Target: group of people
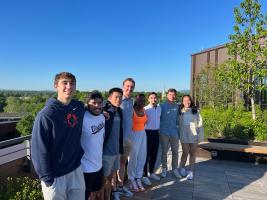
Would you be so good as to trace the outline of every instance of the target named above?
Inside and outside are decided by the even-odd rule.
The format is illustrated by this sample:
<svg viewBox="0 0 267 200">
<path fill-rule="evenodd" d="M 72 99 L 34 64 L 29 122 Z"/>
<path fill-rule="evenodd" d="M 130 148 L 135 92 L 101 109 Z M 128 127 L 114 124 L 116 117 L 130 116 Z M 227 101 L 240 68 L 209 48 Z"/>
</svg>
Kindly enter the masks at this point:
<svg viewBox="0 0 267 200">
<path fill-rule="evenodd" d="M 45 200 L 85 199 L 86 200 L 103 199 L 107 200 L 112 199 L 119 200 L 121 194 L 131 198 L 135 192 L 141 192 L 145 190 L 144 185 L 151 185 L 151 179 L 160 180 L 160 176 L 155 174 L 155 166 L 160 143 L 162 152 L 161 158 L 162 166 L 161 179 L 167 176 L 167 154 L 170 145 L 172 153 L 172 170 L 175 177 L 185 177 L 193 180 L 193 172 L 196 155 L 197 143 L 203 140 L 203 131 L 202 120 L 198 110 L 189 95 L 183 96 L 181 104 L 176 103 L 177 93 L 175 89 L 169 89 L 167 93 L 167 101 L 159 105 L 156 92 L 151 92 L 148 96 L 148 103 L 146 107 L 146 96 L 142 93 L 137 94 L 134 101 L 131 96 L 135 86 L 135 81 L 131 78 L 124 79 L 122 88 L 113 88 L 109 90 L 108 99 L 105 103 L 100 91 L 94 91 L 88 94 L 85 104 L 72 98 L 76 88 L 76 79 L 74 75 L 68 72 L 63 72 L 55 75 L 54 86 L 57 92 L 57 97 L 49 99 L 43 109 L 38 114 L 33 125 L 31 151 L 32 161 L 36 172 L 40 178 L 43 194 Z M 183 149 L 180 163 L 178 168 L 178 152 L 179 138 Z M 188 155 L 190 155 L 189 168 L 185 168 Z"/>
</svg>

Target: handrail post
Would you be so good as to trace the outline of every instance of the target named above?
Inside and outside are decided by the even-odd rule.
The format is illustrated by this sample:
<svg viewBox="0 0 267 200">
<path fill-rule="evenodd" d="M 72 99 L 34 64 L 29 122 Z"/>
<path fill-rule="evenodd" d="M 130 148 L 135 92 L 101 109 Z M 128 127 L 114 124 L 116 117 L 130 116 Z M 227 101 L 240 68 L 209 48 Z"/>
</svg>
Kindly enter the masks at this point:
<svg viewBox="0 0 267 200">
<path fill-rule="evenodd" d="M 31 164 L 31 141 L 32 140 L 28 139 L 24 141 L 26 148 L 26 157 L 24 165 L 24 170 L 27 172 L 31 172 L 32 169 Z"/>
</svg>

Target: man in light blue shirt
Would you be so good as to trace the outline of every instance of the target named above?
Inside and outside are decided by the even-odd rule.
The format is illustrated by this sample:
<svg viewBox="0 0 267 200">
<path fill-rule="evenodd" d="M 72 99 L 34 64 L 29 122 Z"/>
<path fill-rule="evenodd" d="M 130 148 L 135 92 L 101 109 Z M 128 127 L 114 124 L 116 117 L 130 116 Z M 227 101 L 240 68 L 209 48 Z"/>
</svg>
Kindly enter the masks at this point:
<svg viewBox="0 0 267 200">
<path fill-rule="evenodd" d="M 168 90 L 167 95 L 167 101 L 160 105 L 162 110 L 161 112 L 160 127 L 160 142 L 162 150 L 162 155 L 161 159 L 162 163 L 162 171 L 161 175 L 163 178 L 166 177 L 167 169 L 167 154 L 170 143 L 172 154 L 172 169 L 175 177 L 180 178 L 177 167 L 178 167 L 178 152 L 179 138 L 177 124 L 178 111 L 178 107 L 179 107 L 177 103 L 175 103 L 177 91 L 176 90 L 172 88 Z"/>
<path fill-rule="evenodd" d="M 131 149 L 131 143 L 130 136 L 132 133 L 132 126 L 133 106 L 133 100 L 131 97 L 131 95 L 135 87 L 135 82 L 132 78 L 128 78 L 123 81 L 123 97 L 121 107 L 123 115 L 123 155 L 121 155 L 121 157 L 120 162 L 121 166 L 118 172 L 118 189 L 124 196 L 131 197 L 133 196 L 133 193 L 129 191 L 127 187 L 124 186 L 125 168 L 127 159 L 128 159 Z"/>
</svg>

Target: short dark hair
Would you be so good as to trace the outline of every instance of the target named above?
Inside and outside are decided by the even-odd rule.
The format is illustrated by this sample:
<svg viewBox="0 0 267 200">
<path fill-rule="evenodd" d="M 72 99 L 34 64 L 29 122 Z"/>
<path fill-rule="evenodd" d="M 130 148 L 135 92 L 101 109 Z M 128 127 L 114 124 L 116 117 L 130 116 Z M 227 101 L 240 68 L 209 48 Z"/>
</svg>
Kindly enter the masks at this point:
<svg viewBox="0 0 267 200">
<path fill-rule="evenodd" d="M 150 95 L 155 95 L 157 98 L 157 93 L 155 92 L 149 92 L 148 94 L 148 98 Z"/>
<path fill-rule="evenodd" d="M 123 82 L 123 86 L 125 83 L 125 82 L 129 81 L 133 83 L 134 87 L 135 86 L 135 82 L 133 78 L 126 78 Z"/>
<path fill-rule="evenodd" d="M 87 95 L 86 100 L 86 104 L 88 104 L 90 100 L 98 98 L 102 100 L 103 102 L 103 98 L 102 95 L 99 91 L 95 90 L 93 91 Z"/>
<path fill-rule="evenodd" d="M 109 96 L 110 96 L 115 92 L 117 92 L 123 95 L 123 90 L 120 88 L 115 87 L 115 88 L 110 89 L 109 92 Z"/>
<path fill-rule="evenodd" d="M 74 75 L 72 73 L 68 72 L 61 72 L 57 74 L 56 73 L 54 81 L 54 85 L 56 85 L 60 79 L 66 78 L 71 79 L 76 85 L 76 79 Z"/>
<path fill-rule="evenodd" d="M 169 90 L 168 88 L 167 94 L 171 92 L 174 92 L 176 95 L 177 93 L 176 89 L 172 88 L 170 88 Z"/>
</svg>

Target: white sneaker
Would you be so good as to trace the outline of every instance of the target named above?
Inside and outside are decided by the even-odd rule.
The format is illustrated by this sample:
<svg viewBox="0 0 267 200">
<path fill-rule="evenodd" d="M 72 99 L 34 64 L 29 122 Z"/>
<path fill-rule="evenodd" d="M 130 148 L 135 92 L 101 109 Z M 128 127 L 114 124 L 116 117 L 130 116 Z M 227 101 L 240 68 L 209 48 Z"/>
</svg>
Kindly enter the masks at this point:
<svg viewBox="0 0 267 200">
<path fill-rule="evenodd" d="M 179 172 L 182 177 L 186 177 L 187 176 L 186 169 L 185 168 L 181 168 L 180 167 Z"/>
<path fill-rule="evenodd" d="M 120 194 L 126 197 L 130 197 L 129 198 L 133 197 L 134 193 L 133 193 L 125 186 L 121 187 L 118 187 L 118 192 L 119 190 Z"/>
<path fill-rule="evenodd" d="M 151 173 L 149 177 L 157 181 L 161 180 L 160 179 L 160 177 L 153 173 L 152 174 Z"/>
<path fill-rule="evenodd" d="M 192 180 L 193 178 L 193 172 L 192 171 L 188 171 L 187 177 L 186 175 L 187 180 Z"/>
<path fill-rule="evenodd" d="M 143 177 L 142 180 L 145 185 L 150 186 L 151 184 L 151 183 L 148 177 Z"/>
<path fill-rule="evenodd" d="M 114 193 L 113 191 L 113 200 L 120 200 L 120 192 L 119 191 L 115 191 Z"/>
<path fill-rule="evenodd" d="M 144 191 L 145 189 L 142 184 L 141 179 L 138 178 L 136 182 L 139 189 L 139 191 Z"/>
<path fill-rule="evenodd" d="M 167 174 L 167 169 L 166 168 L 162 168 L 162 170 L 161 177 L 165 178 Z"/>
<path fill-rule="evenodd" d="M 177 178 L 181 178 L 181 177 L 177 169 L 175 169 L 172 171 L 174 176 Z"/>
</svg>

